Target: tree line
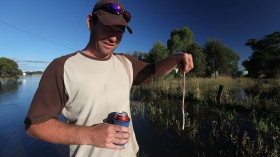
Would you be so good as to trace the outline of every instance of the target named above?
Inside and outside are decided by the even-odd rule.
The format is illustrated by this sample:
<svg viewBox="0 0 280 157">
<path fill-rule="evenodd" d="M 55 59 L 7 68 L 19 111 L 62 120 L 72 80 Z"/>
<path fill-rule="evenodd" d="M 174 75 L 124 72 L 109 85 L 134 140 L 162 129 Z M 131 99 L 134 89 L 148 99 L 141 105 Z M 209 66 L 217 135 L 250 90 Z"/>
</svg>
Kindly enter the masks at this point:
<svg viewBox="0 0 280 157">
<path fill-rule="evenodd" d="M 192 75 L 202 77 L 220 74 L 225 75 L 233 75 L 237 73 L 239 69 L 238 67 L 239 55 L 231 49 L 225 46 L 220 39 L 211 39 L 210 37 L 202 47 L 197 43 L 193 41 L 194 37 L 194 33 L 187 27 L 183 27 L 182 29 L 174 29 L 170 34 L 170 38 L 167 42 L 167 48 L 162 42 L 158 41 L 153 45 L 149 52 L 141 52 L 137 51 L 131 52 L 133 56 L 143 61 L 152 63 L 157 61 L 176 51 L 181 51 L 191 53 L 193 56 L 195 67 L 190 73 Z M 250 39 L 244 44 L 251 47 L 252 51 L 252 55 L 246 60 L 242 62 L 242 64 L 248 72 L 248 76 L 256 78 L 262 77 L 275 78 L 280 76 L 280 32 L 278 31 L 271 34 L 267 35 L 260 39 Z M 2 57 L 0 60 L 0 77 L 16 77 L 23 74 L 19 68 L 16 62 L 8 58 Z"/>
<path fill-rule="evenodd" d="M 150 62 L 155 62 L 176 51 L 180 51 L 187 52 L 193 55 L 195 67 L 190 74 L 196 76 L 216 76 L 217 74 L 228 75 L 235 75 L 239 71 L 238 64 L 240 57 L 238 54 L 228 47 L 223 44 L 220 39 L 213 39 L 209 38 L 203 46 L 201 46 L 197 43 L 193 41 L 194 37 L 194 33 L 187 27 L 183 27 L 182 29 L 174 29 L 170 34 L 170 38 L 167 42 L 167 48 L 161 41 L 157 41 L 153 46 L 149 52 L 141 52 L 137 51 L 131 52 L 133 56 L 143 61 Z M 250 46 L 253 52 L 249 59 L 242 62 L 242 65 L 248 70 L 249 76 L 254 77 L 259 77 L 262 75 L 269 78 L 274 78 L 279 76 L 280 70 L 280 32 L 275 32 L 259 40 L 255 39 L 251 39 L 247 41 L 246 46 Z"/>
</svg>

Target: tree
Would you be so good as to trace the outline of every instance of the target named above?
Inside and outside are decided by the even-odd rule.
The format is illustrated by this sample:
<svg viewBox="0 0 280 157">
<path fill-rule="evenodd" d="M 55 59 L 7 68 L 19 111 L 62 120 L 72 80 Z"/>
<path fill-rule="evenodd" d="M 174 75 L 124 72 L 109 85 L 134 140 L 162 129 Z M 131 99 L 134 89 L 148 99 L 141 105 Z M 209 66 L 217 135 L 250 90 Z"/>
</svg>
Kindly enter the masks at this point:
<svg viewBox="0 0 280 157">
<path fill-rule="evenodd" d="M 144 59 L 145 53 L 138 51 L 133 51 L 131 54 L 132 56 L 142 61 L 144 61 Z"/>
<path fill-rule="evenodd" d="M 19 68 L 18 70 L 18 66 L 16 62 L 10 59 L 2 57 L 1 59 L 0 57 L 0 77 L 17 77 L 18 75 L 22 75 L 22 72 Z"/>
<path fill-rule="evenodd" d="M 190 44 L 192 44 L 194 36 L 193 32 L 187 27 L 183 27 L 183 28 L 179 30 L 180 29 L 175 29 L 171 32 L 170 37 L 170 38 L 167 42 L 167 46 L 170 54 L 176 51 L 182 51 L 187 49 Z"/>
<path fill-rule="evenodd" d="M 150 51 L 144 55 L 144 61 L 152 63 L 154 63 L 159 60 L 167 56 L 168 55 L 168 51 L 167 49 L 162 42 L 159 41 L 155 43 Z"/>
<path fill-rule="evenodd" d="M 187 49 L 187 52 L 191 54 L 192 54 L 194 65 L 194 69 L 192 71 L 193 74 L 197 76 L 203 76 L 205 75 L 206 65 L 206 57 L 203 51 L 203 49 L 200 45 L 196 43 L 192 43 L 192 45 L 191 43 Z"/>
<path fill-rule="evenodd" d="M 249 39 L 245 45 L 250 46 L 253 52 L 249 59 L 245 60 L 242 64 L 248 71 L 249 72 L 249 76 L 254 77 L 259 77 L 262 75 L 267 76 L 265 77 L 272 78 L 279 77 L 280 73 L 280 32 L 274 32 L 274 33 L 267 35 L 261 39 L 260 40 L 254 39 Z"/>
<path fill-rule="evenodd" d="M 232 50 L 231 49 L 224 46 L 219 39 L 208 39 L 205 45 L 204 49 L 205 55 L 206 53 L 207 75 L 210 75 L 215 74 L 215 78 L 217 73 L 229 75 L 233 74 L 238 71 L 238 66 L 239 56 Z"/>
<path fill-rule="evenodd" d="M 187 27 L 183 27 L 182 29 L 175 29 L 171 32 L 170 37 L 170 38 L 167 42 L 169 53 L 172 53 L 177 51 L 181 51 L 186 52 L 192 54 L 194 63 L 195 65 L 194 69 L 191 72 L 191 74 L 198 76 L 202 76 L 204 75 L 206 66 L 205 55 L 203 52 L 203 48 L 199 45 L 198 44 L 193 42 L 194 37 L 194 33 Z"/>
</svg>

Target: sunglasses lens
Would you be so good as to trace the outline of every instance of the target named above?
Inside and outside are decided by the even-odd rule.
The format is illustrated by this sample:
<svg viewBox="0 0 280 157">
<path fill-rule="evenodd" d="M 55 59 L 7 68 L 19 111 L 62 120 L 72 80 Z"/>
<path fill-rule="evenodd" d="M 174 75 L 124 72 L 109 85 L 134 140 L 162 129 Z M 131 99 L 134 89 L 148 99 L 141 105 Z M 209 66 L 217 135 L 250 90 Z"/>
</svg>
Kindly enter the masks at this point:
<svg viewBox="0 0 280 157">
<path fill-rule="evenodd" d="M 96 10 L 101 9 L 107 12 L 118 15 L 123 14 L 123 16 L 126 22 L 129 22 L 131 19 L 131 14 L 123 9 L 118 5 L 113 3 L 108 3 L 106 4 L 105 4 L 97 8 L 94 9 Z"/>
<path fill-rule="evenodd" d="M 110 10 L 115 14 L 119 14 L 118 15 L 122 13 L 123 12 L 121 7 L 115 4 L 112 4 L 112 2 L 109 6 Z"/>
</svg>

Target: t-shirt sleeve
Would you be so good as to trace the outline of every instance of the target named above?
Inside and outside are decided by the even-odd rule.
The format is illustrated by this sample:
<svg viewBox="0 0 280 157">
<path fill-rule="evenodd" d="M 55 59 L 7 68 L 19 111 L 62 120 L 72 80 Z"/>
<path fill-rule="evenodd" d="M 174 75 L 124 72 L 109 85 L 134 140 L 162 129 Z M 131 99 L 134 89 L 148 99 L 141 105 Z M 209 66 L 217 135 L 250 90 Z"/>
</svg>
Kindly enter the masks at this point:
<svg viewBox="0 0 280 157">
<path fill-rule="evenodd" d="M 149 83 L 155 76 L 155 64 L 153 63 L 149 63 L 141 61 L 134 57 L 130 55 L 126 54 L 124 54 L 127 59 L 132 63 L 133 73 L 133 85 L 139 85 L 145 83 Z"/>
<path fill-rule="evenodd" d="M 26 126 L 33 124 L 43 123 L 44 122 L 52 118 L 58 118 L 61 112 L 67 101 L 67 95 L 65 91 L 65 87 L 63 82 L 63 67 L 66 59 L 62 57 L 52 61 L 48 66 L 43 74 L 38 87 L 32 101 L 28 112 L 24 122 Z"/>
</svg>

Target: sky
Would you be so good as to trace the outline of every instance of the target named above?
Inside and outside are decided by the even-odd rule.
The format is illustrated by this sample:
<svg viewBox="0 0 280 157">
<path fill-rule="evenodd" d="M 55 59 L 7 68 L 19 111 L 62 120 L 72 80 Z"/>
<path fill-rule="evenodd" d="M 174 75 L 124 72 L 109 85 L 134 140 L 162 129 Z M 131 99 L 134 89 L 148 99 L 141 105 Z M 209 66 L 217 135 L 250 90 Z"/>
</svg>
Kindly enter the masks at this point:
<svg viewBox="0 0 280 157">
<path fill-rule="evenodd" d="M 195 37 L 193 41 L 203 46 L 209 38 L 214 39 L 218 39 L 227 47 L 231 49 L 240 56 L 239 67 L 243 70 L 241 63 L 251 55 L 252 51 L 245 43 L 250 39 L 260 39 L 267 35 L 280 30 L 280 0 L 120 0 L 128 11 L 132 14 L 132 19 L 130 25 L 133 31 L 132 35 L 126 31 L 120 45 L 114 52 L 129 53 L 135 51 L 148 52 L 156 42 L 161 41 L 165 46 L 170 36 L 171 31 L 175 29 L 180 29 L 186 26 L 194 33 Z M 88 42 L 89 36 L 89 31 L 86 25 L 86 18 L 91 12 L 96 0 L 0 0 L 0 57 L 4 57 L 12 59 L 16 61 L 22 71 L 44 71 L 48 64 L 55 58 L 83 49 Z"/>
</svg>

